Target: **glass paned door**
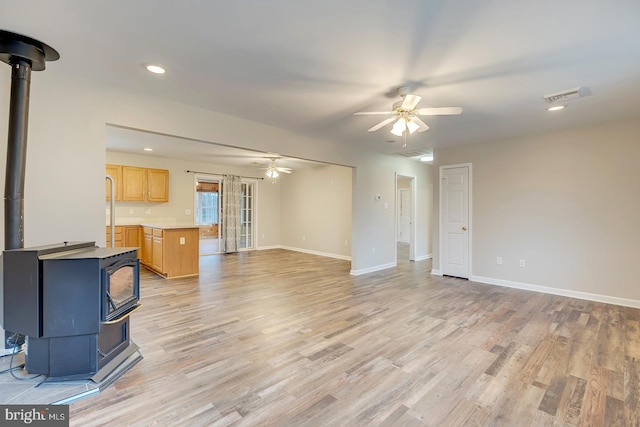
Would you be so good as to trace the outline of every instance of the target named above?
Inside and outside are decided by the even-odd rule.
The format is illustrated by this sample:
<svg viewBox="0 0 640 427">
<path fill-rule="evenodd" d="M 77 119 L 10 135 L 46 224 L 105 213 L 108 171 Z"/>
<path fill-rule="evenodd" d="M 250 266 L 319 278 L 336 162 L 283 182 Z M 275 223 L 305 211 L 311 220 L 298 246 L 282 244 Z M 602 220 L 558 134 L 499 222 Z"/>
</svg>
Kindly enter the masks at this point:
<svg viewBox="0 0 640 427">
<path fill-rule="evenodd" d="M 219 180 L 196 177 L 195 196 L 195 224 L 199 226 L 200 255 L 211 255 L 219 252 L 219 235 L 221 196 L 220 194 L 221 184 Z"/>
<path fill-rule="evenodd" d="M 240 249 L 252 249 L 254 246 L 253 238 L 254 232 L 254 183 L 250 182 L 243 182 L 241 185 L 241 230 Z"/>
</svg>

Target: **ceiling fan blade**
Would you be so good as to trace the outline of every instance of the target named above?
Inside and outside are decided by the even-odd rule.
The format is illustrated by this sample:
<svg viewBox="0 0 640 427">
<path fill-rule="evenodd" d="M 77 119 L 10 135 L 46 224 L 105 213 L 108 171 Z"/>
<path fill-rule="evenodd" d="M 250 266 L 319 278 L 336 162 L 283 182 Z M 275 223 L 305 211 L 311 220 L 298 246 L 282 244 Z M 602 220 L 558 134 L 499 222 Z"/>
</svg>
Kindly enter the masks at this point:
<svg viewBox="0 0 640 427">
<path fill-rule="evenodd" d="M 416 111 L 420 115 L 459 115 L 463 111 L 461 107 L 436 107 L 434 108 L 422 108 Z"/>
<path fill-rule="evenodd" d="M 388 111 L 386 112 L 357 112 L 352 115 L 387 115 L 395 113 L 392 111 Z"/>
<path fill-rule="evenodd" d="M 423 121 L 419 118 L 417 117 L 413 117 L 411 120 L 420 126 L 418 130 L 418 132 L 423 132 L 429 129 L 430 127 Z"/>
<path fill-rule="evenodd" d="M 413 110 L 420 101 L 423 98 L 417 95 L 407 94 L 404 98 L 400 108 L 404 110 Z"/>
<path fill-rule="evenodd" d="M 368 129 L 369 132 L 372 132 L 377 130 L 396 120 L 396 119 L 395 115 L 394 117 L 387 119 Z"/>
</svg>

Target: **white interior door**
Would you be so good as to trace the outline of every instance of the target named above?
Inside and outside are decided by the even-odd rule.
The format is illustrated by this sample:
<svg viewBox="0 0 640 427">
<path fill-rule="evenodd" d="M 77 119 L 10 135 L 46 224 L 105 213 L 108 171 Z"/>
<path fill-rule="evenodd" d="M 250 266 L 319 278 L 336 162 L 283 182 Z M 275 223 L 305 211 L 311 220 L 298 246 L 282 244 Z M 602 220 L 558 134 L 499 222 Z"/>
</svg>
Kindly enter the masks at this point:
<svg viewBox="0 0 640 427">
<path fill-rule="evenodd" d="M 397 239 L 399 242 L 408 243 L 410 242 L 411 216 L 411 194 L 410 189 L 399 189 L 398 194 L 398 234 Z"/>
<path fill-rule="evenodd" d="M 441 225 L 442 247 L 442 274 L 465 278 L 469 278 L 469 254 L 470 242 L 469 219 L 469 190 L 470 186 L 469 175 L 469 166 L 441 168 L 441 194 L 442 212 Z"/>
</svg>

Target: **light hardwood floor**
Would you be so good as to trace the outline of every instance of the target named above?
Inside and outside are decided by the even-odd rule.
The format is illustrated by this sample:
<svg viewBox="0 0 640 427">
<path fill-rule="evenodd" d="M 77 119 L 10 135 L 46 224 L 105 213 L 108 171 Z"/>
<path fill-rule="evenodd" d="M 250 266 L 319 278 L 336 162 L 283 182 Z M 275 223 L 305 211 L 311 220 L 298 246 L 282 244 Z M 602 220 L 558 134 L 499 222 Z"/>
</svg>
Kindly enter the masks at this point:
<svg viewBox="0 0 640 427">
<path fill-rule="evenodd" d="M 430 261 L 400 262 L 398 267 L 358 277 L 349 276 L 349 262 L 282 250 L 202 257 L 199 278 L 165 280 L 143 270 L 142 274 L 142 309 L 132 317 L 132 338 L 141 348 L 145 359 L 99 395 L 71 404 L 71 425 L 246 426 L 451 426 L 638 425 L 640 418 L 640 310 L 469 282 L 464 280 L 429 275 Z"/>
</svg>

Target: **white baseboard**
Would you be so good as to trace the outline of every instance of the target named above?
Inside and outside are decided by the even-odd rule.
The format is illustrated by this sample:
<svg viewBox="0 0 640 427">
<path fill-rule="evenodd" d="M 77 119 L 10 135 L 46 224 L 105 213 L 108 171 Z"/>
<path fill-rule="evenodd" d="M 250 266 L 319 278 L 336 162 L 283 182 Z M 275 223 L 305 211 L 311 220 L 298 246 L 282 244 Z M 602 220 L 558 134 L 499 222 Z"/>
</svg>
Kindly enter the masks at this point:
<svg viewBox="0 0 640 427">
<path fill-rule="evenodd" d="M 311 250 L 305 249 L 286 246 L 279 246 L 279 248 L 287 250 L 305 253 L 315 255 L 338 259 L 344 260 L 351 261 L 351 257 L 349 256 L 328 253 Z"/>
<path fill-rule="evenodd" d="M 386 269 L 395 267 L 397 266 L 397 262 L 393 262 L 391 263 L 385 264 L 366 268 L 357 270 L 353 270 L 353 268 L 350 272 L 350 275 L 356 276 L 360 275 L 374 272 Z"/>
<path fill-rule="evenodd" d="M 562 296 L 603 303 L 636 308 L 640 308 L 640 300 L 636 300 L 591 293 L 562 289 L 505 280 L 477 276 L 473 276 L 469 279 L 476 282 L 512 288 L 532 291 Z"/>
<path fill-rule="evenodd" d="M 272 245 L 270 246 L 261 246 L 256 248 L 256 250 L 266 250 L 276 249 L 280 249 L 284 248 L 280 245 Z"/>
<path fill-rule="evenodd" d="M 421 261 L 425 260 L 432 259 L 432 254 L 428 254 L 426 255 L 416 256 L 415 262 L 416 261 Z"/>
<path fill-rule="evenodd" d="M 436 269 L 432 269 L 431 272 L 432 275 L 443 276 L 443 274 L 441 270 Z"/>
</svg>

